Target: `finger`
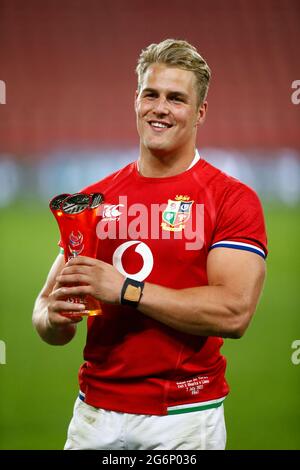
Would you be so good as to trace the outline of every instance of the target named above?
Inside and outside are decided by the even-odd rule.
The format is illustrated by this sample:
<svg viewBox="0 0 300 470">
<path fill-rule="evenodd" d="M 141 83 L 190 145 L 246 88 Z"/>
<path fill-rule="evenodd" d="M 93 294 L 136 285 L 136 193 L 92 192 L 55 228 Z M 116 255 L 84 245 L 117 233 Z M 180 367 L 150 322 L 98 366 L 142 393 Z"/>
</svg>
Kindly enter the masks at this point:
<svg viewBox="0 0 300 470">
<path fill-rule="evenodd" d="M 55 313 L 59 313 L 63 311 L 68 312 L 74 312 L 79 313 L 86 309 L 85 305 L 86 304 L 67 301 L 58 300 L 49 305 L 50 310 Z"/>
<path fill-rule="evenodd" d="M 83 318 L 82 313 L 76 312 L 58 312 L 53 315 L 49 316 L 49 321 L 51 325 L 56 325 L 57 327 L 66 325 L 80 322 Z"/>
<path fill-rule="evenodd" d="M 59 284 L 59 287 L 61 287 L 65 285 L 66 284 L 71 284 L 80 283 L 88 285 L 90 281 L 90 279 L 88 276 L 80 274 L 73 274 L 68 275 L 61 275 L 57 276 L 56 280 Z"/>
<path fill-rule="evenodd" d="M 63 323 L 72 323 L 70 324 L 78 323 L 83 320 L 83 313 L 73 312 L 60 312 L 59 315 L 63 318 L 67 320 L 67 321 Z"/>
<path fill-rule="evenodd" d="M 57 312 L 49 311 L 48 316 L 48 321 L 50 325 L 58 327 L 62 327 L 66 325 L 77 323 L 81 321 L 82 321 L 84 313 L 83 312 L 71 311 L 63 311 Z"/>
<path fill-rule="evenodd" d="M 63 293 L 63 297 L 73 297 L 80 296 L 88 294 L 90 294 L 91 289 L 90 285 L 77 285 L 79 286 L 63 287 L 58 290 L 61 290 Z"/>
<path fill-rule="evenodd" d="M 52 292 L 49 297 L 51 301 L 67 301 L 67 298 L 70 297 L 74 296 L 83 295 L 89 293 L 90 287 L 89 285 L 77 286 L 67 286 L 63 285 L 63 286 L 58 288 L 57 290 Z"/>
<path fill-rule="evenodd" d="M 53 292 L 54 292 L 60 287 L 61 287 L 60 283 L 56 280 L 56 281 L 51 294 L 52 296 Z"/>
<path fill-rule="evenodd" d="M 88 257 L 84 256 L 76 256 L 78 257 L 71 258 L 66 264 L 66 266 L 83 265 L 90 266 L 94 266 L 98 260 L 96 260 L 93 258 Z"/>
<path fill-rule="evenodd" d="M 90 266 L 84 265 L 76 265 L 72 266 L 68 266 L 64 267 L 62 271 L 61 270 L 60 275 L 69 274 L 84 274 L 90 270 L 91 268 Z"/>
</svg>

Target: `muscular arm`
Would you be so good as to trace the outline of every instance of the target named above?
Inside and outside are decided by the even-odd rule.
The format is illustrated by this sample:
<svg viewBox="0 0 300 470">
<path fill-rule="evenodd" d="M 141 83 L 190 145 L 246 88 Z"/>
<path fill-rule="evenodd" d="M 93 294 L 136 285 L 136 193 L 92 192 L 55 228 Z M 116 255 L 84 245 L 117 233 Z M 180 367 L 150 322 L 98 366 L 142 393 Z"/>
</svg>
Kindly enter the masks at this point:
<svg viewBox="0 0 300 470">
<path fill-rule="evenodd" d="M 205 286 L 178 290 L 169 289 L 152 284 L 146 283 L 139 307 L 141 312 L 177 330 L 196 335 L 240 338 L 244 333 L 255 311 L 262 288 L 265 275 L 265 262 L 259 255 L 245 251 L 223 248 L 216 248 L 209 253 L 207 269 L 209 286 Z"/>
<path fill-rule="evenodd" d="M 76 323 L 82 319 L 80 318 L 74 319 L 66 318 L 58 313 L 62 311 L 75 310 L 79 310 L 83 308 L 82 304 L 74 305 L 59 299 L 60 297 L 59 284 L 56 283 L 56 278 L 60 273 L 65 265 L 64 256 L 60 254 L 56 259 L 50 271 L 45 284 L 42 290 L 36 300 L 34 308 L 32 321 L 37 331 L 43 340 L 48 343 L 54 345 L 62 345 L 68 343 L 74 336 L 76 332 Z"/>
<path fill-rule="evenodd" d="M 209 253 L 207 264 L 208 286 L 175 290 L 163 287 L 146 282 L 143 295 L 138 308 L 140 312 L 177 330 L 196 335 L 238 338 L 243 335 L 255 311 L 262 288 L 265 275 L 265 262 L 259 255 L 250 252 L 225 248 L 216 248 Z M 66 295 L 79 295 L 90 294 L 104 302 L 118 304 L 124 277 L 110 264 L 90 258 L 80 256 L 69 261 L 57 279 L 63 287 L 59 290 Z M 84 285 L 73 287 L 67 287 L 75 282 L 79 282 Z"/>
</svg>

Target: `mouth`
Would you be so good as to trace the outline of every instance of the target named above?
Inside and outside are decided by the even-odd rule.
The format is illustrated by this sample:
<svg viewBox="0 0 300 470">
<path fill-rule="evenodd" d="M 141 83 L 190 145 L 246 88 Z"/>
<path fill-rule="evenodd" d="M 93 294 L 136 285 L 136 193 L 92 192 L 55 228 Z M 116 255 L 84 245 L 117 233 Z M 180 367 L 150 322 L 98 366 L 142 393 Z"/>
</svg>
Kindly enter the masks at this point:
<svg viewBox="0 0 300 470">
<path fill-rule="evenodd" d="M 172 127 L 173 127 L 173 125 L 165 121 L 152 120 L 148 121 L 148 123 L 153 130 L 156 132 L 163 132 Z"/>
</svg>

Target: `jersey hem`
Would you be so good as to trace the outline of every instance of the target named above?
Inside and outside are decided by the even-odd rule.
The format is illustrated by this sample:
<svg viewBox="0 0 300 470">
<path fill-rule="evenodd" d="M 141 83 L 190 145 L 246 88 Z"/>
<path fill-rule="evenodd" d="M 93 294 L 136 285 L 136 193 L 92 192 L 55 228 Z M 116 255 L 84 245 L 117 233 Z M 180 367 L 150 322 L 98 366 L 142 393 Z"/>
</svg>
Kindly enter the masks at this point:
<svg viewBox="0 0 300 470">
<path fill-rule="evenodd" d="M 95 408 L 105 409 L 111 411 L 122 413 L 133 414 L 150 415 L 159 416 L 180 414 L 192 412 L 202 411 L 206 410 L 220 407 L 223 403 L 227 395 L 220 398 L 193 403 L 189 403 L 177 405 L 166 407 L 163 413 L 155 412 L 154 410 L 144 411 L 146 410 L 141 411 L 123 410 L 117 409 L 114 407 L 109 407 L 105 405 L 98 405 L 92 402 L 86 401 L 86 397 L 85 393 L 79 390 L 78 398 L 85 403 Z"/>
<path fill-rule="evenodd" d="M 206 401 L 204 402 L 173 406 L 167 408 L 167 414 L 169 415 L 180 414 L 184 413 L 200 411 L 220 407 L 223 403 L 226 397 L 225 395 L 224 397 L 223 397 L 219 399 Z"/>
</svg>

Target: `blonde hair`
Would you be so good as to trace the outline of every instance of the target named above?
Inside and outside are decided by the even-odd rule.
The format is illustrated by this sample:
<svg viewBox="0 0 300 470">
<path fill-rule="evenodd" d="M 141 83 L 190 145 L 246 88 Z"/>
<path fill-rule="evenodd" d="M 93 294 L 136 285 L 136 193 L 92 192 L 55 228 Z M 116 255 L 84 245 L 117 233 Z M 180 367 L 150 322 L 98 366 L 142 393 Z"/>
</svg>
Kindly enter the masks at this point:
<svg viewBox="0 0 300 470">
<path fill-rule="evenodd" d="M 185 70 L 194 72 L 196 79 L 196 83 L 198 98 L 198 106 L 201 105 L 206 98 L 209 86 L 211 75 L 211 71 L 208 65 L 202 56 L 198 52 L 194 46 L 183 40 L 167 39 L 157 44 L 150 44 L 146 49 L 142 50 L 137 63 L 136 71 L 138 78 L 138 91 L 140 91 L 141 85 L 146 71 L 151 64 L 157 63 L 164 64 L 171 67 L 176 67 Z"/>
</svg>

